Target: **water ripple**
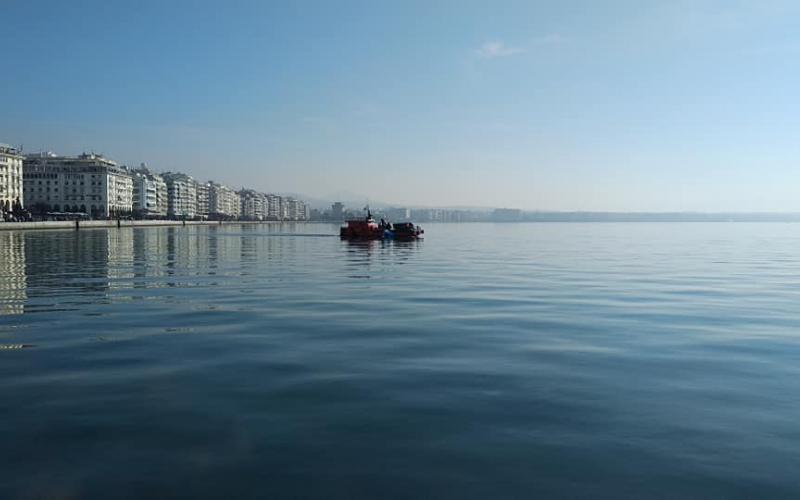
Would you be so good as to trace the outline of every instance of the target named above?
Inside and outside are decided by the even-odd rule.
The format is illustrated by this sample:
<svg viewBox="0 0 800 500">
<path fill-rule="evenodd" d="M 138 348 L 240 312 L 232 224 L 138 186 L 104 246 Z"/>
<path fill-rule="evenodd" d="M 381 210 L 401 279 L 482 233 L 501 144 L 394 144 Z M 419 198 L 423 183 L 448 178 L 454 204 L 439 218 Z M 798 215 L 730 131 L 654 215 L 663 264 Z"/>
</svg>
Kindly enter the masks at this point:
<svg viewBox="0 0 800 500">
<path fill-rule="evenodd" d="M 374 497 L 527 498 L 536 496 L 671 497 L 798 496 L 800 456 L 800 335 L 800 234 L 792 224 L 433 224 L 421 242 L 340 242 L 335 225 L 217 226 L 0 233 L 0 424 L 14 431 L 6 437 L 0 498 L 22 498 L 193 497 Z"/>
</svg>

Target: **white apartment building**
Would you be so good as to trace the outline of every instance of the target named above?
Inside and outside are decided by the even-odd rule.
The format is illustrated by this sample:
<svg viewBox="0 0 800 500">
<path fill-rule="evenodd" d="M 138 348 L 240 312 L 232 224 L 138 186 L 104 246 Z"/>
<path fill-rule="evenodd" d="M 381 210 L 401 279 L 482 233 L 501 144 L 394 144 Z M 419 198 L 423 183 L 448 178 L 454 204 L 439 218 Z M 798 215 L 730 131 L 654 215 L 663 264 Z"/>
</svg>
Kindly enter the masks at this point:
<svg viewBox="0 0 800 500">
<path fill-rule="evenodd" d="M 238 192 L 238 194 L 241 200 L 241 218 L 245 220 L 265 220 L 267 213 L 267 195 L 248 189 L 244 189 Z"/>
<path fill-rule="evenodd" d="M 302 201 L 289 197 L 284 197 L 281 204 L 282 220 L 287 220 L 298 221 L 307 219 L 306 212 L 306 206 Z"/>
<path fill-rule="evenodd" d="M 196 214 L 197 194 L 196 183 L 192 177 L 182 173 L 176 173 L 169 172 L 161 174 L 167 186 L 168 206 L 167 212 L 169 217 L 177 219 L 186 218 L 194 218 Z"/>
<path fill-rule="evenodd" d="M 292 213 L 294 220 L 301 221 L 309 219 L 308 215 L 309 209 L 303 201 L 299 200 L 295 200 L 292 209 Z"/>
<path fill-rule="evenodd" d="M 209 182 L 204 183 L 197 183 L 196 188 L 196 215 L 203 219 L 207 219 L 209 214 Z"/>
<path fill-rule="evenodd" d="M 23 191 L 28 209 L 43 211 L 87 213 L 96 218 L 102 218 L 130 214 L 132 210 L 133 194 L 133 180 L 128 170 L 109 159 L 93 153 L 75 157 L 59 156 L 52 153 L 41 153 L 25 156 L 23 172 Z"/>
<path fill-rule="evenodd" d="M 167 185 L 163 178 L 142 164 L 139 168 L 133 169 L 131 173 L 133 178 L 133 211 L 139 215 L 146 217 L 163 217 L 167 215 L 168 207 L 168 202 Z"/>
<path fill-rule="evenodd" d="M 161 175 L 155 174 L 156 191 L 157 197 L 157 206 L 158 214 L 165 216 L 168 214 L 168 190 L 166 182 Z"/>
<path fill-rule="evenodd" d="M 3 213 L 8 213 L 13 211 L 15 205 L 24 206 L 23 173 L 23 157 L 17 149 L 5 144 L 0 144 L 0 220 L 3 220 Z"/>
<path fill-rule="evenodd" d="M 281 197 L 274 194 L 267 194 L 266 196 L 267 200 L 266 215 L 267 220 L 282 220 L 281 211 L 281 206 L 282 202 Z"/>
<path fill-rule="evenodd" d="M 383 211 L 388 220 L 395 222 L 409 221 L 411 218 L 411 210 L 408 208 L 388 208 Z"/>
<path fill-rule="evenodd" d="M 290 218 L 289 206 L 290 198 L 286 197 L 280 197 L 279 202 L 280 200 L 279 209 L 279 214 L 280 220 L 289 220 Z"/>
<path fill-rule="evenodd" d="M 265 202 L 264 206 L 265 220 L 295 220 L 293 221 L 306 220 L 309 218 L 309 209 L 304 202 L 290 197 L 284 197 L 273 194 L 264 195 Z"/>
<path fill-rule="evenodd" d="M 234 190 L 226 186 L 210 181 L 208 182 L 209 190 L 209 217 L 218 219 L 221 218 L 238 218 L 240 215 L 240 206 L 241 204 L 239 196 Z"/>
</svg>

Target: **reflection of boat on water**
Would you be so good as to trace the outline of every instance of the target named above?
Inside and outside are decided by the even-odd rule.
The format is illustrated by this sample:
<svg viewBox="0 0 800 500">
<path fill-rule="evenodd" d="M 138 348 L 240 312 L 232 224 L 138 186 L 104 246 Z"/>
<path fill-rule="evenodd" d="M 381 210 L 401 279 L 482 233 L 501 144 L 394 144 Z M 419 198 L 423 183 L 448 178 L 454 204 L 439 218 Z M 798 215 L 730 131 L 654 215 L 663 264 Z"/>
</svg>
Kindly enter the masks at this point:
<svg viewBox="0 0 800 500">
<path fill-rule="evenodd" d="M 346 221 L 344 225 L 340 229 L 340 235 L 341 239 L 356 240 L 415 240 L 423 238 L 424 230 L 410 222 L 406 222 L 394 224 L 386 222 L 382 219 L 380 224 L 376 223 L 368 209 L 368 213 L 365 219 L 355 219 Z"/>
</svg>

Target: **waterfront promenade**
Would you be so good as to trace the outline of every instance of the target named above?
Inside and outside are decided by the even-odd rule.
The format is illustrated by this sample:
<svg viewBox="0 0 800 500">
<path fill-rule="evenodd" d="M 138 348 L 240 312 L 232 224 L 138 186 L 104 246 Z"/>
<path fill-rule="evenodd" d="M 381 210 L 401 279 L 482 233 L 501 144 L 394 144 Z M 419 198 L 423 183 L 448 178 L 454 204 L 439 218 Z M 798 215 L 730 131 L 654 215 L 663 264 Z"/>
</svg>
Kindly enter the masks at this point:
<svg viewBox="0 0 800 500">
<path fill-rule="evenodd" d="M 302 221 L 190 221 L 168 220 L 90 220 L 86 221 L 50 221 L 28 222 L 0 222 L 0 231 L 9 230 L 33 230 L 76 229 L 127 227 L 149 227 L 172 226 L 209 225 L 261 224 L 274 224 L 304 222 Z"/>
</svg>

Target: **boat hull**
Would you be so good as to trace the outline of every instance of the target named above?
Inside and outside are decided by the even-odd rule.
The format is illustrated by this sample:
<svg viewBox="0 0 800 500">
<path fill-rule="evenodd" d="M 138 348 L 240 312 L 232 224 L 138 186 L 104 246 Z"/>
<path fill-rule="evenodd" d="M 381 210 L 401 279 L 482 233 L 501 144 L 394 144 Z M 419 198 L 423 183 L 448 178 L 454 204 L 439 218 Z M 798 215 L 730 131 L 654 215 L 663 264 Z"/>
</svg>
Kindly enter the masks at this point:
<svg viewBox="0 0 800 500">
<path fill-rule="evenodd" d="M 408 224 L 403 224 L 396 230 L 386 229 L 379 226 L 371 220 L 353 220 L 347 221 L 346 225 L 340 228 L 340 238 L 350 240 L 392 240 L 407 241 L 421 239 L 424 232 L 421 228 Z"/>
</svg>

